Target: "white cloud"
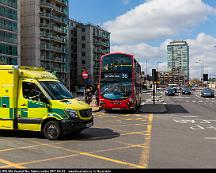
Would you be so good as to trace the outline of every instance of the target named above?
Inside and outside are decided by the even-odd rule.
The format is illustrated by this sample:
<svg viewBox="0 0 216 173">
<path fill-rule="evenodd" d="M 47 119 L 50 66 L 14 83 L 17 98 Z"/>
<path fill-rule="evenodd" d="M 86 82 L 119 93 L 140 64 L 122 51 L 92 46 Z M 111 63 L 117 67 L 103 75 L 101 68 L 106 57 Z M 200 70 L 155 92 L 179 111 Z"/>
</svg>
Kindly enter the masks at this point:
<svg viewBox="0 0 216 173">
<path fill-rule="evenodd" d="M 147 62 L 148 73 L 150 74 L 152 68 L 156 68 L 158 62 L 158 66 L 160 70 L 165 71 L 166 69 L 166 60 L 167 62 L 166 53 L 166 46 L 169 41 L 170 40 L 166 40 L 165 42 L 160 45 L 160 47 L 154 47 L 144 43 L 135 44 L 115 45 L 111 47 L 111 52 L 126 52 L 134 55 L 137 60 L 138 60 L 142 67 L 142 70 L 146 72 L 146 64 Z"/>
<path fill-rule="evenodd" d="M 216 9 L 206 4 L 200 0 L 148 0 L 133 9 L 111 21 L 108 21 L 103 24 L 103 27 L 107 30 L 111 32 L 111 39 L 113 43 L 122 43 L 127 44 L 143 42 L 149 40 L 167 37 L 189 29 L 207 19 L 209 14 L 216 14 Z"/>
<path fill-rule="evenodd" d="M 126 5 L 129 3 L 129 0 L 122 0 L 122 3 Z"/>
<path fill-rule="evenodd" d="M 216 38 L 211 36 L 204 33 L 199 33 L 196 38 L 197 39 L 188 39 L 186 40 L 189 46 L 190 54 L 190 77 L 193 78 L 200 78 L 201 74 L 201 65 L 195 62 L 201 59 L 203 68 L 203 73 L 207 73 L 207 66 L 208 68 L 209 76 L 212 75 L 216 75 L 216 46 Z M 167 69 L 167 45 L 171 40 L 172 39 L 167 39 L 158 47 L 154 47 L 150 45 L 144 43 L 134 44 L 125 44 L 112 46 L 111 49 L 112 52 L 125 52 L 133 54 L 138 60 L 142 66 L 142 70 L 146 72 L 146 61 L 147 59 L 147 63 L 148 73 L 151 74 L 151 70 L 152 68 L 156 68 L 157 63 L 158 63 L 158 67 L 160 71 L 166 71 Z"/>
<path fill-rule="evenodd" d="M 203 73 L 209 73 L 209 76 L 214 75 L 216 75 L 216 67 L 215 69 L 216 61 L 216 38 L 211 36 L 204 33 L 199 33 L 196 39 L 195 40 L 189 39 L 187 41 L 190 47 L 190 74 L 193 79 L 195 77 L 200 78 L 201 76 L 201 65 L 202 63 L 202 69 Z M 199 60 L 201 61 L 201 64 L 195 63 Z"/>
</svg>

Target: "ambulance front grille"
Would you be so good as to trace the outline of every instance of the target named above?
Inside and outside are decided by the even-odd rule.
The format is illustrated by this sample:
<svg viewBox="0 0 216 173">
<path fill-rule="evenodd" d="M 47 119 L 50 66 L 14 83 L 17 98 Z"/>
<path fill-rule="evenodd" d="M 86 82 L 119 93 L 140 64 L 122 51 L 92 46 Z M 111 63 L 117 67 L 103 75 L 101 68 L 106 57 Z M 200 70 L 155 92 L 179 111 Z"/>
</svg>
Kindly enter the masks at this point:
<svg viewBox="0 0 216 173">
<path fill-rule="evenodd" d="M 80 110 L 79 112 L 81 117 L 86 118 L 88 118 L 92 116 L 92 110 L 90 109 L 86 109 L 88 110 Z"/>
</svg>

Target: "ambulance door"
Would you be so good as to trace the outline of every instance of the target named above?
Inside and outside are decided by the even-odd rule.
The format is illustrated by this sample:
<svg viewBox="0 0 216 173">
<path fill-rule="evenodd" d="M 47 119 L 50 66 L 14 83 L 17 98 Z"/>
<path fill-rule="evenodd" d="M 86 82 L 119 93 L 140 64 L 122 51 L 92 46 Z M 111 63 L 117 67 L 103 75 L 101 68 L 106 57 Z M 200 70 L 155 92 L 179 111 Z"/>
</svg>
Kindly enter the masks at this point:
<svg viewBox="0 0 216 173">
<path fill-rule="evenodd" d="M 18 116 L 18 129 L 23 130 L 29 130 L 36 131 L 40 131 L 41 123 L 42 123 L 42 119 L 48 112 L 47 103 L 44 101 L 46 97 L 36 83 L 27 81 L 22 81 L 20 85 L 21 89 L 21 91 L 19 95 L 18 108 L 19 115 Z"/>
<path fill-rule="evenodd" d="M 15 104 L 14 90 L 15 86 L 14 85 L 14 75 L 12 70 L 1 70 L 0 75 L 1 73 L 0 86 L 0 129 L 8 129 L 12 130 L 14 127 L 14 109 L 15 111 L 14 102 Z"/>
</svg>

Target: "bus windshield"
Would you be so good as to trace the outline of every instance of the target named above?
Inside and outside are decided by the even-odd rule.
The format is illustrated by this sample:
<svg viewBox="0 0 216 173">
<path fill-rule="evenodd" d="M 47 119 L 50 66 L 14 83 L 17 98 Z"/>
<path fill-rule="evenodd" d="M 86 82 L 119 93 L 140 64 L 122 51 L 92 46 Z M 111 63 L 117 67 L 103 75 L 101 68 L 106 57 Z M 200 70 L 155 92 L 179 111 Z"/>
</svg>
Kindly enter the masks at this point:
<svg viewBox="0 0 216 173">
<path fill-rule="evenodd" d="M 49 95 L 50 96 L 52 100 L 58 100 L 69 99 L 73 99 L 74 97 L 69 91 L 61 82 L 51 81 L 44 81 L 39 83 L 41 84 L 41 85 Z"/>
<path fill-rule="evenodd" d="M 103 72 L 112 71 L 118 71 L 118 72 L 122 71 L 126 72 L 124 71 L 131 72 L 132 70 L 132 60 L 129 56 L 121 54 L 113 54 L 103 57 L 102 62 L 102 70 Z"/>
<path fill-rule="evenodd" d="M 101 81 L 101 88 L 100 93 L 102 96 L 103 97 L 110 100 L 122 100 L 126 99 L 131 96 L 132 92 L 132 85 L 131 81 L 118 81 L 120 82 L 114 81 L 110 82 L 106 81 Z"/>
</svg>

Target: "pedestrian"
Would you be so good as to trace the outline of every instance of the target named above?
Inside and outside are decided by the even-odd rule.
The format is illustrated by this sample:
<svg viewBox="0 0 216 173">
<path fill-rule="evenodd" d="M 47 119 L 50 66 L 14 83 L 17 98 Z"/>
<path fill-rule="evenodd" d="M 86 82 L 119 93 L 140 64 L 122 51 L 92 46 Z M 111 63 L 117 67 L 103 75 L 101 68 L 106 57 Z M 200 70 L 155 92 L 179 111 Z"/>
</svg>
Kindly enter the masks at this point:
<svg viewBox="0 0 216 173">
<path fill-rule="evenodd" d="M 90 104 L 92 100 L 92 87 L 86 87 L 85 96 L 85 102 L 88 104 Z"/>
<path fill-rule="evenodd" d="M 99 84 L 96 89 L 95 95 L 96 101 L 96 105 L 99 106 Z"/>
</svg>

